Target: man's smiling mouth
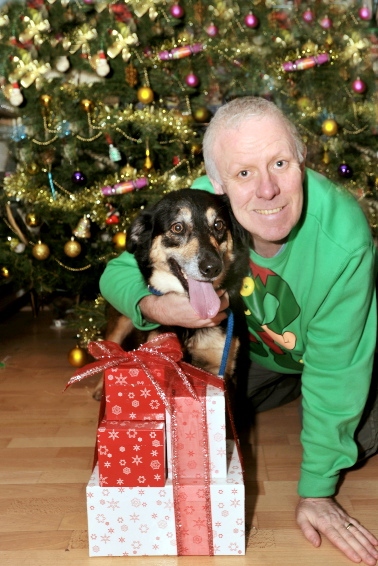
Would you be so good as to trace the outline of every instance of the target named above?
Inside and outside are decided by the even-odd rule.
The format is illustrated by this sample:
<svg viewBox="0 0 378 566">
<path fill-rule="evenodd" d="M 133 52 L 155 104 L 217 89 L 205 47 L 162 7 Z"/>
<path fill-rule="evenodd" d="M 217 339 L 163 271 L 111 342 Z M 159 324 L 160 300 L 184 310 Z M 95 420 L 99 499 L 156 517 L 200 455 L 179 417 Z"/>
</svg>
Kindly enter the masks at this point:
<svg viewBox="0 0 378 566">
<path fill-rule="evenodd" d="M 284 207 L 277 207 L 279 208 L 269 209 L 255 209 L 255 212 L 262 215 L 268 215 L 277 213 L 281 211 Z"/>
</svg>

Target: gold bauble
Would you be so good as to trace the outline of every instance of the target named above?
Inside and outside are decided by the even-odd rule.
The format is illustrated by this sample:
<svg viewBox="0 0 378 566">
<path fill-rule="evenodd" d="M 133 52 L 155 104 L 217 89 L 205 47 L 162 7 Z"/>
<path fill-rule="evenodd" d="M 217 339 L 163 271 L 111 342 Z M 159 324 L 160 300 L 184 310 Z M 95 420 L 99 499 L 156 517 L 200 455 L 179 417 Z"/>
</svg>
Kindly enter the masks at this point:
<svg viewBox="0 0 378 566">
<path fill-rule="evenodd" d="M 209 121 L 211 115 L 209 110 L 205 107 L 199 107 L 193 112 L 193 116 L 196 122 L 203 123 L 205 123 Z"/>
<path fill-rule="evenodd" d="M 148 104 L 152 102 L 154 99 L 154 94 L 151 88 L 149 87 L 143 86 L 145 87 L 140 87 L 137 92 L 137 95 L 138 101 L 144 104 Z"/>
<path fill-rule="evenodd" d="M 310 112 L 312 111 L 314 107 L 313 103 L 310 98 L 306 96 L 302 96 L 297 100 L 297 104 L 300 111 L 305 112 Z"/>
<path fill-rule="evenodd" d="M 144 170 L 145 168 L 148 172 L 153 166 L 153 163 L 149 155 L 147 155 L 144 164 Z"/>
<path fill-rule="evenodd" d="M 33 212 L 29 212 L 31 213 L 26 214 L 25 218 L 25 222 L 27 226 L 32 227 L 37 227 L 41 224 L 40 220 L 37 215 Z"/>
<path fill-rule="evenodd" d="M 323 157 L 322 158 L 322 162 L 327 165 L 330 163 L 330 155 L 328 151 L 324 151 Z"/>
<path fill-rule="evenodd" d="M 113 236 L 112 240 L 115 245 L 116 248 L 121 249 L 125 249 L 126 245 L 126 233 L 124 232 L 118 232 Z"/>
<path fill-rule="evenodd" d="M 48 246 L 39 241 L 38 243 L 33 246 L 32 250 L 32 254 L 36 260 L 44 260 L 48 258 L 50 254 L 50 251 Z"/>
<path fill-rule="evenodd" d="M 0 269 L 0 274 L 2 278 L 7 279 L 10 277 L 10 273 L 7 267 L 6 266 L 2 266 Z"/>
<path fill-rule="evenodd" d="M 322 133 L 328 136 L 332 136 L 336 135 L 338 131 L 338 127 L 337 122 L 333 119 L 327 119 L 323 122 L 322 127 Z"/>
<path fill-rule="evenodd" d="M 44 94 L 40 96 L 40 100 L 42 105 L 46 108 L 49 106 L 52 99 L 52 97 L 51 96 L 47 94 Z"/>
<path fill-rule="evenodd" d="M 202 151 L 202 145 L 200 144 L 192 144 L 191 149 L 191 153 L 194 155 L 199 155 Z"/>
<path fill-rule="evenodd" d="M 67 242 L 64 246 L 64 252 L 68 257 L 73 258 L 77 257 L 81 252 L 81 246 L 79 242 L 78 242 L 73 238 L 71 238 L 71 240 Z"/>
<path fill-rule="evenodd" d="M 79 368 L 85 365 L 87 360 L 87 355 L 86 350 L 80 347 L 81 346 L 77 346 L 71 350 L 68 354 L 68 360 L 71 365 L 75 367 Z"/>
<path fill-rule="evenodd" d="M 26 169 L 28 174 L 32 175 L 36 175 L 39 171 L 39 167 L 37 163 L 33 162 L 28 164 Z"/>
<path fill-rule="evenodd" d="M 87 99 L 83 99 L 80 101 L 80 105 L 83 110 L 88 113 L 92 111 L 93 109 L 93 103 L 91 100 Z"/>
</svg>

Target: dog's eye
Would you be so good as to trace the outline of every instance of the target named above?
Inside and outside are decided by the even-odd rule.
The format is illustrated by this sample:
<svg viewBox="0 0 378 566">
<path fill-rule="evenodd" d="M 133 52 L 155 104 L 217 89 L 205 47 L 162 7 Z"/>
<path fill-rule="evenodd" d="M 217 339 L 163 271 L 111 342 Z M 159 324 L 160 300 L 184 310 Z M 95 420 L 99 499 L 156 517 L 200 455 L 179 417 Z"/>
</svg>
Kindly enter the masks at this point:
<svg viewBox="0 0 378 566">
<path fill-rule="evenodd" d="M 221 220 L 216 220 L 214 224 L 214 226 L 215 230 L 220 231 L 224 229 L 225 225 L 223 221 Z"/>
<path fill-rule="evenodd" d="M 172 225 L 170 229 L 174 234 L 180 234 L 184 231 L 184 227 L 182 223 L 177 222 Z"/>
</svg>

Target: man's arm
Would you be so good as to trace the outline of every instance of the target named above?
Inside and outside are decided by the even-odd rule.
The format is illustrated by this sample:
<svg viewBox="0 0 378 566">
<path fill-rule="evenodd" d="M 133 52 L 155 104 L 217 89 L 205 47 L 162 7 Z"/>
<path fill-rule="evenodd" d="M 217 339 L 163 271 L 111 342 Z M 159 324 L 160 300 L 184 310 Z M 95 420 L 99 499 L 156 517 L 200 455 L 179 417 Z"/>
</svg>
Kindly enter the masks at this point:
<svg viewBox="0 0 378 566">
<path fill-rule="evenodd" d="M 130 318 L 136 328 L 143 330 L 151 330 L 157 327 L 157 323 L 148 322 L 143 316 L 139 307 L 139 303 L 142 298 L 150 295 L 149 291 L 135 259 L 133 255 L 127 252 L 125 252 L 108 263 L 100 279 L 100 291 L 104 298 L 122 314 Z"/>
</svg>

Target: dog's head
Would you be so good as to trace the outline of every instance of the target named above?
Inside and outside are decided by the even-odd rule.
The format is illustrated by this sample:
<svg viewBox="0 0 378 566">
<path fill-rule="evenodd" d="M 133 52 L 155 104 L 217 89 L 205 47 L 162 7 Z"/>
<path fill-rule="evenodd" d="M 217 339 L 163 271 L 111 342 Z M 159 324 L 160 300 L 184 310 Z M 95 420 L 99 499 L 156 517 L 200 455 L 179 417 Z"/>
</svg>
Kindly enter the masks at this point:
<svg viewBox="0 0 378 566">
<path fill-rule="evenodd" d="M 193 307 L 203 319 L 214 316 L 219 309 L 219 299 L 214 290 L 222 287 L 234 264 L 247 245 L 247 235 L 234 218 L 227 197 L 211 194 L 201 190 L 183 189 L 168 193 L 156 205 L 145 211 L 133 222 L 128 235 L 127 250 L 134 254 L 143 275 L 149 284 L 162 293 L 171 291 L 188 294 Z"/>
</svg>

